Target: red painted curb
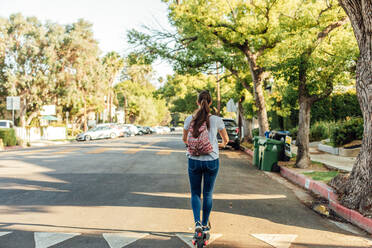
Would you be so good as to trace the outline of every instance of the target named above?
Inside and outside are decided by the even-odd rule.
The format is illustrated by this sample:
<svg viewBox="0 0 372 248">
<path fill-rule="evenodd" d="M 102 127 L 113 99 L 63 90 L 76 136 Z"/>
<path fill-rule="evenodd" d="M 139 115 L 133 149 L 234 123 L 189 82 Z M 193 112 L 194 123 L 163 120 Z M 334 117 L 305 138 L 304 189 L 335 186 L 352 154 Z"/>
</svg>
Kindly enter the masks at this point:
<svg viewBox="0 0 372 248">
<path fill-rule="evenodd" d="M 244 152 L 253 157 L 253 153 L 254 155 L 253 151 L 247 148 L 247 149 L 244 150 Z"/>
<path fill-rule="evenodd" d="M 325 184 L 308 178 L 302 174 L 296 173 L 296 172 L 285 167 L 281 167 L 280 174 L 284 177 L 297 184 L 317 194 L 322 196 L 324 198 L 329 200 L 329 207 L 339 215 L 348 221 L 356 225 L 365 230 L 372 235 L 372 219 L 362 215 L 358 212 L 354 210 L 349 209 L 341 205 L 337 200 L 338 196 L 337 195 L 332 188 Z"/>
</svg>

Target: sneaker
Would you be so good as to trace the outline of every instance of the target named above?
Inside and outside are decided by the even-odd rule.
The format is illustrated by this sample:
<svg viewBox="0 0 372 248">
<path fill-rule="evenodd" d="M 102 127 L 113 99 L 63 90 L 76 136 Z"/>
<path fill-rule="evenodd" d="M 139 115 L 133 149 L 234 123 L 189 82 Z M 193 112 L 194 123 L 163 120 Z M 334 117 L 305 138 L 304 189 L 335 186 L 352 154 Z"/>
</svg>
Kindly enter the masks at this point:
<svg viewBox="0 0 372 248">
<path fill-rule="evenodd" d="M 197 238 L 201 238 L 203 233 L 203 228 L 200 222 L 196 222 L 195 225 L 195 233 L 194 237 L 195 239 Z"/>
<path fill-rule="evenodd" d="M 211 225 L 209 221 L 207 226 L 202 226 L 204 236 L 204 240 L 209 240 L 210 236 L 210 233 Z"/>
</svg>

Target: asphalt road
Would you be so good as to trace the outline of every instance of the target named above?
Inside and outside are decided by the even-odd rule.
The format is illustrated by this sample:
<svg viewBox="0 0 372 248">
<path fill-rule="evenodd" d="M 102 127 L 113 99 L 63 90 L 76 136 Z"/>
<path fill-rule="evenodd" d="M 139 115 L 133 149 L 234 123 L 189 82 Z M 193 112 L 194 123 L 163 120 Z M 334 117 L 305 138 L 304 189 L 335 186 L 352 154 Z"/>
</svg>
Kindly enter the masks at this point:
<svg viewBox="0 0 372 248">
<path fill-rule="evenodd" d="M 67 145 L 23 150 L 0 153 L 0 248 L 82 247 L 97 248 L 109 247 L 113 248 L 126 247 L 189 247 L 187 243 L 192 234 L 193 220 L 189 197 L 189 186 L 187 174 L 187 161 L 180 134 L 169 134 L 77 143 Z M 256 169 L 248 163 L 247 156 L 243 152 L 226 150 L 221 153 L 221 166 L 215 188 L 214 205 L 211 216 L 213 240 L 209 247 L 318 247 L 322 248 L 335 247 L 372 247 L 372 243 L 366 236 L 354 234 L 343 230 L 303 205 L 291 190 Z"/>
</svg>

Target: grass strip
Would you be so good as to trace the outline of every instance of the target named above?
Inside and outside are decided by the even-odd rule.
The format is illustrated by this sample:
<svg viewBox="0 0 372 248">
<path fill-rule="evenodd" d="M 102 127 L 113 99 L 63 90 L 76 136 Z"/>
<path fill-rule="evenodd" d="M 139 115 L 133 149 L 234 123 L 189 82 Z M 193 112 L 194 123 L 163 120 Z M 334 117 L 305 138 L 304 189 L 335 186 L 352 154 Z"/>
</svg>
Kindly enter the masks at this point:
<svg viewBox="0 0 372 248">
<path fill-rule="evenodd" d="M 339 172 L 337 171 L 328 171 L 324 172 L 321 171 L 317 172 L 304 172 L 303 174 L 310 177 L 314 180 L 319 181 L 328 182 L 334 178 L 336 176 L 337 176 Z"/>
</svg>

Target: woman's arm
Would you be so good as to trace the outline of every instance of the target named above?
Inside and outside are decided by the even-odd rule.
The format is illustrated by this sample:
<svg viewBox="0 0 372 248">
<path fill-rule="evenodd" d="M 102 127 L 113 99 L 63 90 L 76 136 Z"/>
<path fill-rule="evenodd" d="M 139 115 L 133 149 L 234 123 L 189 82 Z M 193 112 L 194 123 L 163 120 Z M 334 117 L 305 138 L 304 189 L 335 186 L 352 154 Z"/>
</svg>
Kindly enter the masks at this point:
<svg viewBox="0 0 372 248">
<path fill-rule="evenodd" d="M 219 143 L 219 147 L 222 148 L 224 148 L 227 144 L 229 142 L 229 138 L 227 133 L 226 128 L 223 129 L 218 131 L 222 139 L 222 143 Z"/>
<path fill-rule="evenodd" d="M 185 144 L 187 144 L 188 130 L 183 129 L 183 138 L 182 139 Z"/>
</svg>

